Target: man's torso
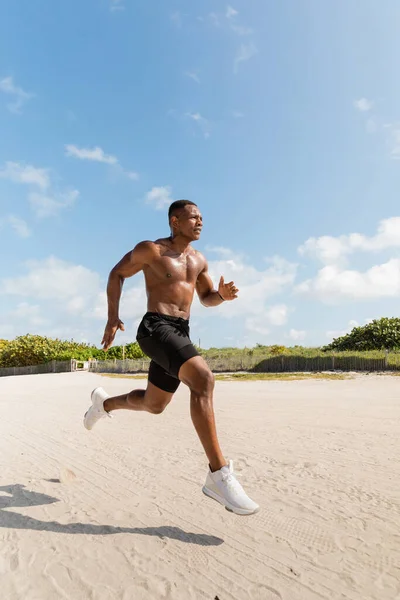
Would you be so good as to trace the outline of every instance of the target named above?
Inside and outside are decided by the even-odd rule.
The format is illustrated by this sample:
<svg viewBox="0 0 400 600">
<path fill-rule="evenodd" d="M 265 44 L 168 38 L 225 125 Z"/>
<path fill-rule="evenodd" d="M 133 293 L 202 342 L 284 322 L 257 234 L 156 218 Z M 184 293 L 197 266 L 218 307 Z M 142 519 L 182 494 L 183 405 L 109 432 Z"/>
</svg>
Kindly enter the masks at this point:
<svg viewBox="0 0 400 600">
<path fill-rule="evenodd" d="M 151 261 L 143 266 L 148 302 L 148 311 L 161 313 L 179 317 L 188 318 L 190 313 L 190 309 L 193 299 L 197 278 L 204 268 L 205 262 L 204 257 L 190 246 L 183 253 L 179 253 L 171 247 L 171 242 L 166 237 L 155 241 Z"/>
</svg>

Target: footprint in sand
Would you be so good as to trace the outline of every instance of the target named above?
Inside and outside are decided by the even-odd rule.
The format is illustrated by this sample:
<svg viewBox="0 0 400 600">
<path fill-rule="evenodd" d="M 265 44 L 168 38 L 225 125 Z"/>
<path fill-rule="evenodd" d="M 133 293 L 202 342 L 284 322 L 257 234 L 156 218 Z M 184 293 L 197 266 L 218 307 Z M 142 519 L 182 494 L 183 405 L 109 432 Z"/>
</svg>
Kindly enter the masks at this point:
<svg viewBox="0 0 400 600">
<path fill-rule="evenodd" d="M 70 469 L 63 467 L 60 471 L 60 483 L 65 484 L 70 484 L 74 482 L 77 478 L 75 473 Z"/>
</svg>

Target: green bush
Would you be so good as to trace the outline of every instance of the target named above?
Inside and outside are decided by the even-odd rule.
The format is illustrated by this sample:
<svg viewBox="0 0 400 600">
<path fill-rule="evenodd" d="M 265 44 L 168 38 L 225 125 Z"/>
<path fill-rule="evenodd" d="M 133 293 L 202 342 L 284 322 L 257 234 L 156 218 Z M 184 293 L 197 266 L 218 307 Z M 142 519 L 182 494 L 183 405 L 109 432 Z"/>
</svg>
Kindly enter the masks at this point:
<svg viewBox="0 0 400 600">
<path fill-rule="evenodd" d="M 13 341 L 0 340 L 0 367 L 12 367 L 36 365 L 46 363 L 53 360 L 62 361 L 73 359 L 80 361 L 86 361 L 90 359 L 96 359 L 101 360 L 117 358 L 122 360 L 123 354 L 123 350 L 122 346 L 116 346 L 111 348 L 106 352 L 93 346 L 86 344 L 73 341 L 64 341 L 36 335 L 26 334 L 28 335 L 18 337 Z M 142 358 L 145 356 L 136 342 L 125 345 L 125 358 Z"/>
<path fill-rule="evenodd" d="M 382 350 L 382 349 L 395 350 L 400 349 L 400 318 L 382 318 L 360 327 L 354 327 L 352 331 L 348 334 L 334 339 L 331 344 L 324 347 L 322 351 L 330 351 L 334 350 L 343 351 L 355 350 L 359 351 Z"/>
</svg>

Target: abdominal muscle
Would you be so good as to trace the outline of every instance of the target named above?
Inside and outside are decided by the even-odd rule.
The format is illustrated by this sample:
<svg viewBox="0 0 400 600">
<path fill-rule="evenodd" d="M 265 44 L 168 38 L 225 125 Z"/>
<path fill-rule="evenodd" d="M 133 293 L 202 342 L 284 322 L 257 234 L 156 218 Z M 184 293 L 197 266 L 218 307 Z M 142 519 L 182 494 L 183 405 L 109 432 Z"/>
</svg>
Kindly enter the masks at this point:
<svg viewBox="0 0 400 600">
<path fill-rule="evenodd" d="M 186 282 L 162 283 L 158 282 L 157 286 L 152 286 L 146 285 L 147 297 L 147 308 L 148 312 L 156 312 L 176 317 L 180 317 L 185 319 L 189 319 L 191 305 L 193 301 L 195 284 Z"/>
</svg>

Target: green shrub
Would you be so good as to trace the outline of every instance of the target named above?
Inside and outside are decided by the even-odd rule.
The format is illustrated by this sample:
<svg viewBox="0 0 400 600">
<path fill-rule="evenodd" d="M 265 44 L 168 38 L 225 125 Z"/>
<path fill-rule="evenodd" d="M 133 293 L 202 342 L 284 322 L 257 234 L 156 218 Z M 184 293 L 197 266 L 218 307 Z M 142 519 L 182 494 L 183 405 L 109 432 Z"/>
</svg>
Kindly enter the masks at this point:
<svg viewBox="0 0 400 600">
<path fill-rule="evenodd" d="M 354 350 L 361 351 L 366 351 L 388 349 L 393 350 L 400 349 L 400 318 L 383 318 L 373 321 L 364 326 L 356 327 L 348 334 L 334 339 L 331 344 L 324 347 L 322 351 L 329 351 L 333 350 L 344 351 Z"/>
</svg>

